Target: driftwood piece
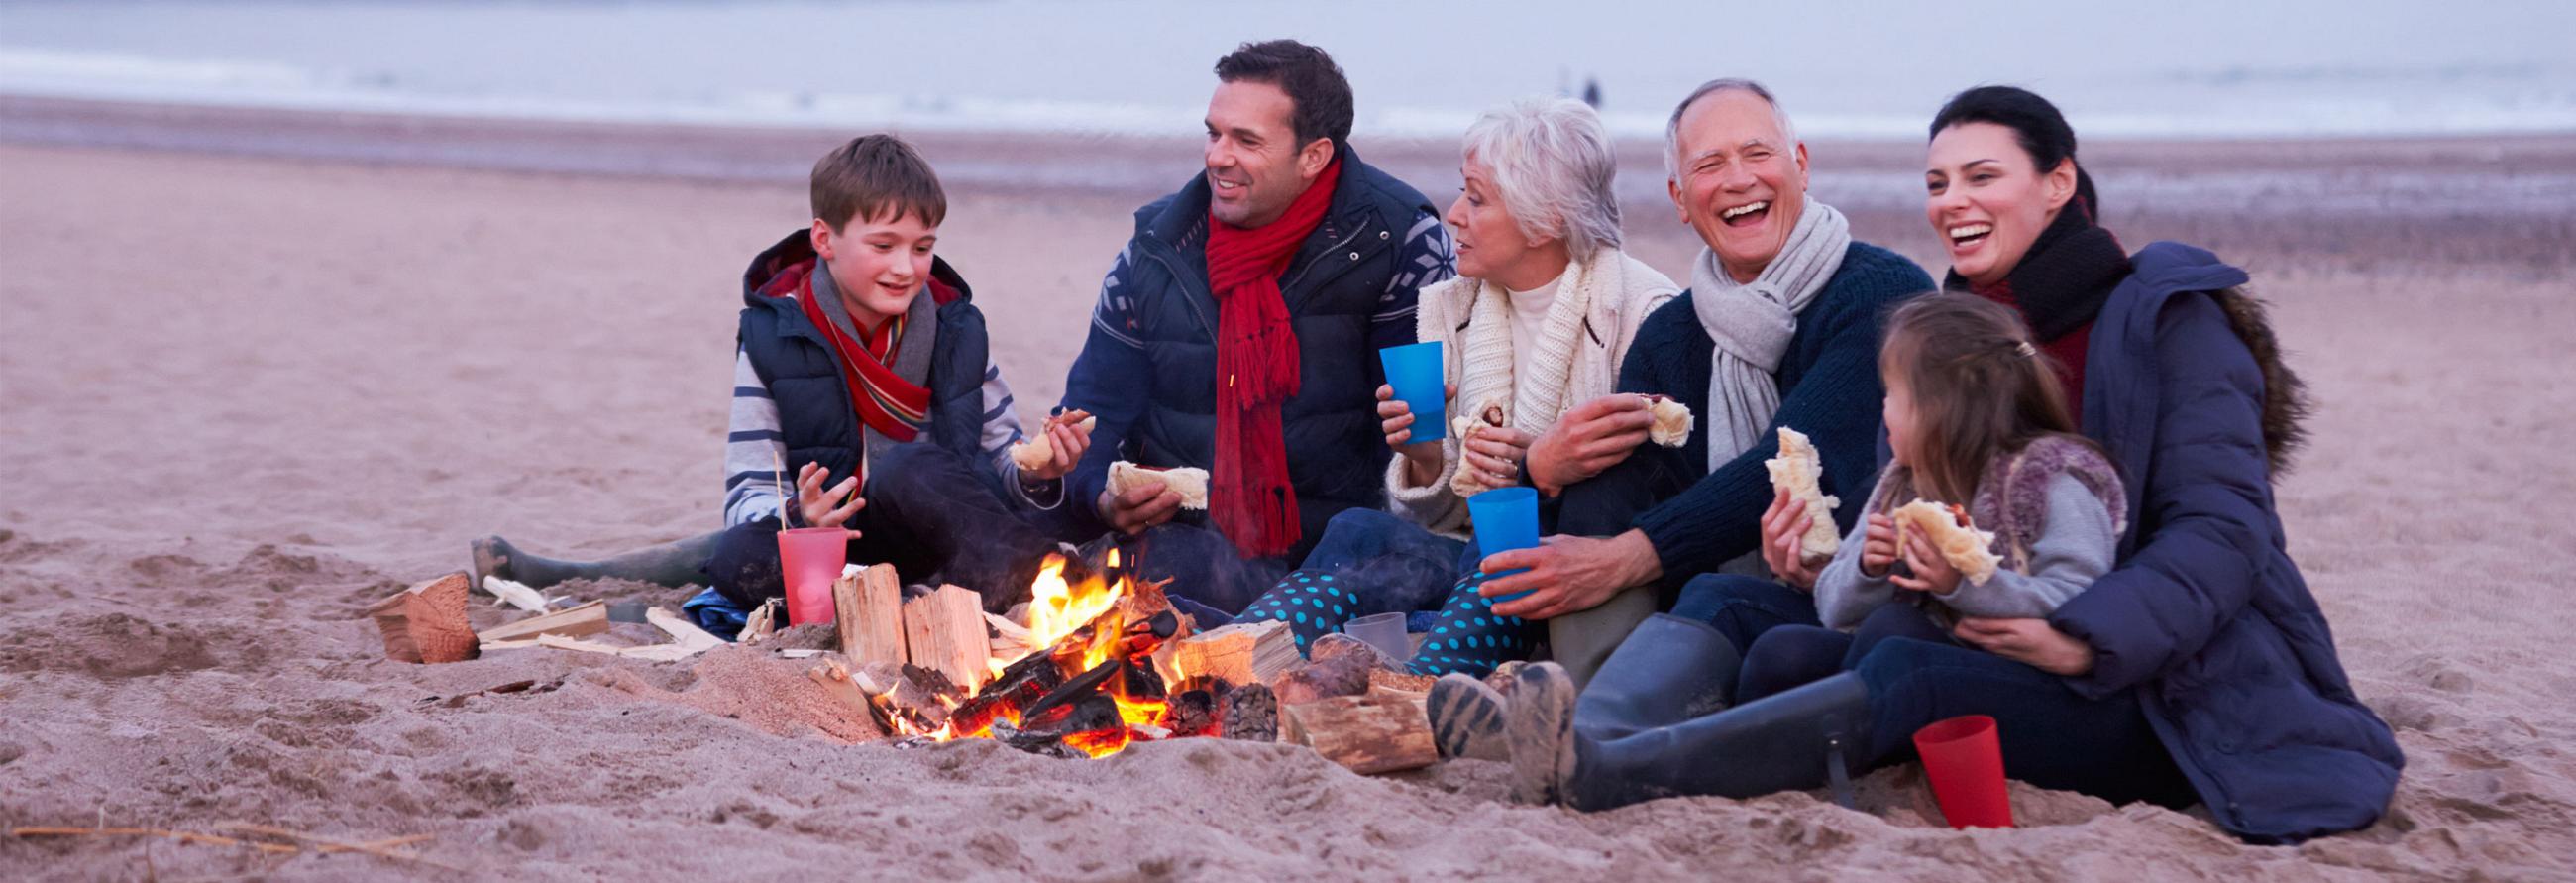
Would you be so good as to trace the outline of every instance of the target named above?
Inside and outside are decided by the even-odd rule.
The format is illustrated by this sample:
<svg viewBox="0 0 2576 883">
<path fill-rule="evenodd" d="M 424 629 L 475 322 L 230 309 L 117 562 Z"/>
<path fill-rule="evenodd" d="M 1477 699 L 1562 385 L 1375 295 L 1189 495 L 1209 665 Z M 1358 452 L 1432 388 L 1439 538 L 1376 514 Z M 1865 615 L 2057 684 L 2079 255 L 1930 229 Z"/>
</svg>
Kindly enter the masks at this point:
<svg viewBox="0 0 2576 883">
<path fill-rule="evenodd" d="M 565 637 L 581 637 L 601 633 L 611 628 L 606 603 L 593 601 L 560 611 L 530 617 L 497 626 L 483 633 L 482 638 L 487 643 L 519 640 L 549 634 Z"/>
<path fill-rule="evenodd" d="M 1266 683 L 1295 667 L 1300 659 L 1289 624 L 1277 621 L 1235 623 L 1179 640 L 1173 665 L 1185 677 L 1215 677 L 1236 685 Z"/>
<path fill-rule="evenodd" d="M 1360 774 L 1376 774 L 1429 766 L 1440 759 L 1428 723 L 1423 696 L 1394 690 L 1373 690 L 1365 694 L 1283 706 L 1281 710 L 1281 740 L 1310 747 L 1325 758 Z"/>
<path fill-rule="evenodd" d="M 524 584 L 493 575 L 486 575 L 483 579 L 482 588 L 500 600 L 520 609 L 531 612 L 544 612 L 547 606 L 544 597 L 535 589 Z"/>
<path fill-rule="evenodd" d="M 1276 696 L 1270 688 L 1259 682 L 1236 687 L 1222 697 L 1220 735 L 1227 739 L 1264 742 L 1280 741 L 1280 710 Z"/>
<path fill-rule="evenodd" d="M 472 578 L 460 571 L 413 586 L 368 608 L 366 613 L 380 629 L 388 658 L 411 663 L 447 663 L 476 658 L 480 652 L 476 633 L 471 629 L 466 609 Z"/>
<path fill-rule="evenodd" d="M 746 645 L 755 645 L 774 636 L 782 602 L 781 598 L 769 598 L 746 616 L 745 626 L 737 633 L 737 642 Z"/>
<path fill-rule="evenodd" d="M 878 564 L 838 577 L 833 588 L 837 632 L 840 652 L 854 663 L 901 662 L 907 659 L 904 611 L 899 574 L 891 565 Z"/>
<path fill-rule="evenodd" d="M 971 590 L 946 584 L 935 591 L 902 604 L 903 633 L 910 664 L 937 671 L 958 687 L 972 693 L 990 678 L 990 644 L 980 596 Z"/>
<path fill-rule="evenodd" d="M 1284 707 L 1333 697 L 1356 696 L 1367 692 L 1370 688 L 1372 673 L 1380 669 L 1385 657 L 1371 646 L 1343 635 L 1325 635 L 1312 644 L 1313 661 L 1281 676 L 1271 683 Z"/>
<path fill-rule="evenodd" d="M 693 655 L 722 646 L 726 643 L 682 616 L 660 607 L 652 607 L 646 613 L 647 622 L 671 636 L 674 642 L 671 646 L 680 648 L 682 655 Z"/>
</svg>

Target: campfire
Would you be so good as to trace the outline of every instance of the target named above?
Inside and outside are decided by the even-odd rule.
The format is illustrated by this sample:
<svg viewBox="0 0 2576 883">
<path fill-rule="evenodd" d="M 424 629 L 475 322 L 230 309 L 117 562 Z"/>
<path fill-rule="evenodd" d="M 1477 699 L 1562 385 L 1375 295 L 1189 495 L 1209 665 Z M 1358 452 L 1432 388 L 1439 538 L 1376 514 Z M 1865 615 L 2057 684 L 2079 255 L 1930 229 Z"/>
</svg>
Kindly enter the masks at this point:
<svg viewBox="0 0 2576 883">
<path fill-rule="evenodd" d="M 1219 698 L 1231 685 L 1209 678 L 1189 680 L 1178 659 L 1179 640 L 1191 636 L 1192 622 L 1173 608 L 1160 583 L 1144 581 L 1121 567 L 1115 550 L 1097 571 L 1062 556 L 1049 556 L 1032 585 L 1032 601 L 1009 617 L 982 615 L 989 639 L 982 672 L 960 677 L 913 660 L 899 666 L 876 663 L 846 675 L 864 692 L 879 726 L 908 744 L 986 737 L 1035 754 L 1101 757 L 1135 742 L 1218 734 Z M 923 599 L 902 605 L 908 618 Z M 931 632 L 906 623 L 906 633 Z"/>
</svg>

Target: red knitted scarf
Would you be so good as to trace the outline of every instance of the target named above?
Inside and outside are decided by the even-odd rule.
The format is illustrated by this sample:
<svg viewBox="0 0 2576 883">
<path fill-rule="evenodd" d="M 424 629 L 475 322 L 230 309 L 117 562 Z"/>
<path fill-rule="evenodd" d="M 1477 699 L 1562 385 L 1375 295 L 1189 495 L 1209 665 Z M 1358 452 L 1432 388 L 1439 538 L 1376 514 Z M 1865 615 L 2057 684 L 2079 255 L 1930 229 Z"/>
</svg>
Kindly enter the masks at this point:
<svg viewBox="0 0 2576 883">
<path fill-rule="evenodd" d="M 1277 220 L 1256 228 L 1238 228 L 1212 218 L 1205 252 L 1210 288 L 1218 304 L 1216 437 L 1210 504 L 1212 521 L 1250 558 L 1283 555 L 1301 539 L 1298 510 L 1286 463 L 1281 420 L 1281 405 L 1299 392 L 1300 352 L 1278 282 L 1301 243 L 1320 225 L 1339 179 L 1338 155 Z"/>
<path fill-rule="evenodd" d="M 911 442 L 927 422 L 931 391 L 904 379 L 891 367 L 902 339 L 906 318 L 900 314 L 886 318 L 862 341 L 853 338 L 830 320 L 814 295 L 812 274 L 826 271 L 820 261 L 808 261 L 797 274 L 794 294 L 805 316 L 821 333 L 836 356 L 855 413 L 865 425 L 897 443 Z"/>
</svg>

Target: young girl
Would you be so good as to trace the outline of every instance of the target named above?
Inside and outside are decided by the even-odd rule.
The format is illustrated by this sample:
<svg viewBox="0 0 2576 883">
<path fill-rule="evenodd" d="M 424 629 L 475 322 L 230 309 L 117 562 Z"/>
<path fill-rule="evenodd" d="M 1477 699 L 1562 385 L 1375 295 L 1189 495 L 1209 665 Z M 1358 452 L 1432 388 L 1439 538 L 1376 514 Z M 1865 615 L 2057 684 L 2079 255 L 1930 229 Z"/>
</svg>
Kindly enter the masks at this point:
<svg viewBox="0 0 2576 883">
<path fill-rule="evenodd" d="M 1879 364 L 1887 392 L 1882 415 L 1894 456 L 1868 500 L 1864 520 L 1816 579 L 1812 595 L 1824 628 L 1792 625 L 1765 631 L 1746 652 L 1737 703 L 1839 672 L 1881 639 L 1899 636 L 1946 642 L 1959 617 L 2043 618 L 2112 568 L 2126 503 L 2116 470 L 2097 445 L 2077 433 L 2059 371 L 2012 309 L 1969 294 L 1927 295 L 1904 304 L 1891 317 Z M 1999 564 L 1984 581 L 1969 580 L 1920 530 L 1899 531 L 1893 511 L 1917 499 L 1965 511 L 1974 529 L 1991 533 Z"/>
</svg>

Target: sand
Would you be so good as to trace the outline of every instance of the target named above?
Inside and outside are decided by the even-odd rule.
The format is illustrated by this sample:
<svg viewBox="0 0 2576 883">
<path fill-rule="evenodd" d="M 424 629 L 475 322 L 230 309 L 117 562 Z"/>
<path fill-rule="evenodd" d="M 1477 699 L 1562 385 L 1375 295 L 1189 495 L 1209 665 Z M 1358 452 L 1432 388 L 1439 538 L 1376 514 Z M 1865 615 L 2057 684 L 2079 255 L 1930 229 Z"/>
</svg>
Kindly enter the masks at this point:
<svg viewBox="0 0 2576 883">
<path fill-rule="evenodd" d="M 804 218 L 802 187 L 773 170 L 743 181 L 536 173 L 84 147 L 0 145 L 0 464 L 0 826 L 109 824 L 205 831 L 257 822 L 355 841 L 428 834 L 414 861 L 111 838 L 0 840 L 0 878 L 612 878 L 624 881 L 912 875 L 939 879 L 1621 879 L 1714 875 L 1809 879 L 2565 878 L 2576 871 L 2576 675 L 2560 573 L 2576 542 L 2576 421 L 2567 190 L 2576 140 L 2525 139 L 2500 152 L 2475 143 L 2095 146 L 2123 237 L 2201 240 L 2253 269 L 2321 403 L 2310 451 L 2278 487 L 2290 534 L 2361 692 L 2397 729 L 2410 764 L 2387 818 L 2368 830 L 2293 847 L 2246 847 L 2188 814 L 2014 786 L 2023 829 L 1958 833 L 1940 826 L 1910 765 L 1873 774 L 1855 812 L 1800 792 L 1749 800 L 1672 799 L 1595 815 L 1509 805 L 1501 766 L 1472 760 L 1396 777 L 1359 778 L 1294 747 L 1200 740 L 1150 744 L 1101 762 L 1051 761 L 976 742 L 907 751 L 850 742 L 790 664 L 736 648 L 673 664 L 530 649 L 437 667 L 390 663 L 360 609 L 405 584 L 464 566 L 468 538 L 498 531 L 537 551 L 586 556 L 714 528 L 737 277 L 746 258 Z M 973 280 L 1025 415 L 1055 400 L 1098 283 L 1146 189 L 1008 184 L 958 185 L 941 250 Z M 1931 258 L 1901 146 L 1819 150 L 1819 195 L 1851 205 L 1859 234 Z M 1634 251 L 1669 272 L 1691 249 L 1666 207 L 1640 201 L 1628 213 Z M 1027 147 L 940 142 L 934 160 L 1004 162 Z M 681 593 L 633 584 L 584 584 L 576 594 L 677 603 Z M 2455 198 L 2433 212 L 2390 211 L 2386 203 L 2465 190 L 2522 198 Z M 1436 145 L 1389 156 L 1435 171 L 1447 161 Z M 1165 163 L 1177 180 L 1193 161 L 1184 141 Z M 478 596 L 478 625 L 507 618 Z M 2230 179 L 2209 167 L 2253 155 Z"/>
</svg>

